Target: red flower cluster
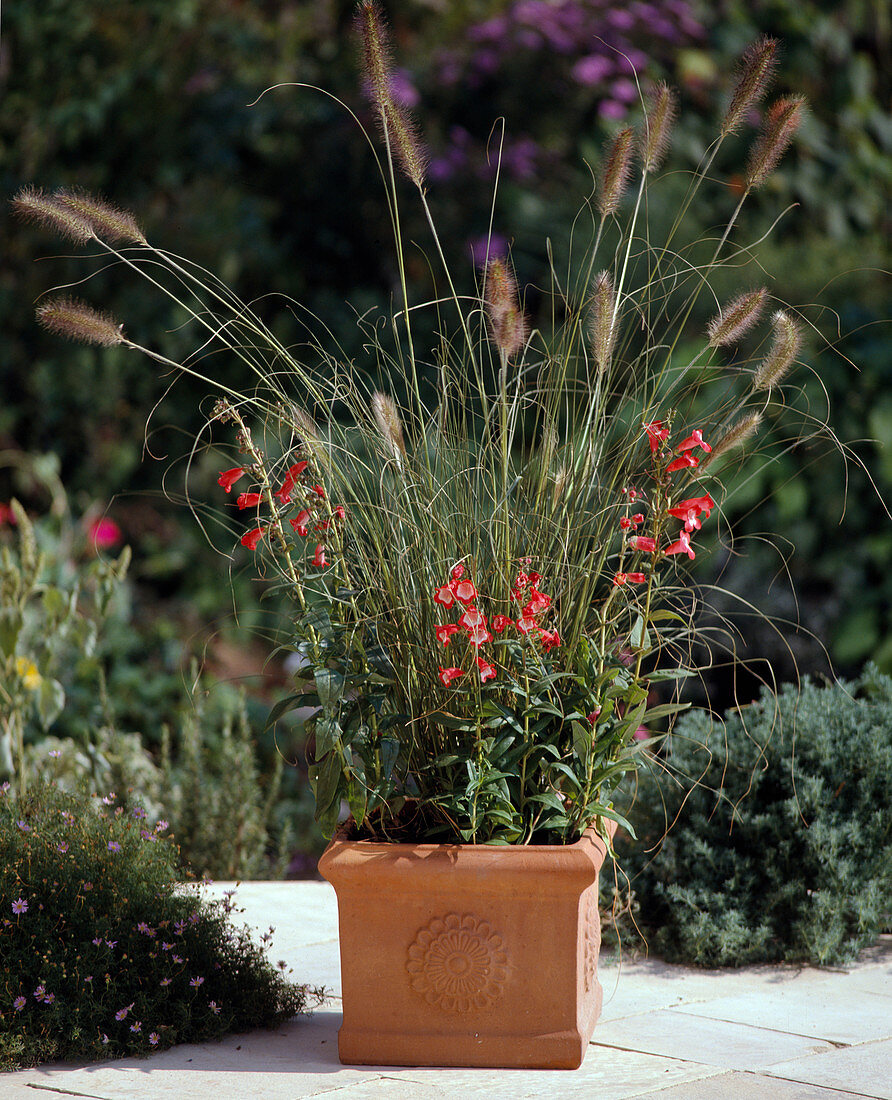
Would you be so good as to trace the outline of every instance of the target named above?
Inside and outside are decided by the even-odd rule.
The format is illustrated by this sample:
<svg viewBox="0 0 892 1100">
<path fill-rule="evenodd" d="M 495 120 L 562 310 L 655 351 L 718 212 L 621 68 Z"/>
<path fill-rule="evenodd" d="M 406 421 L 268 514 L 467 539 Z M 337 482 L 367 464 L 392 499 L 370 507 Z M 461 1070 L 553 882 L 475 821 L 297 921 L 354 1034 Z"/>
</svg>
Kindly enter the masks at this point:
<svg viewBox="0 0 892 1100">
<path fill-rule="evenodd" d="M 301 478 L 308 466 L 308 461 L 304 460 L 290 466 L 286 472 L 282 484 L 272 495 L 283 505 L 291 504 L 294 491 L 301 488 L 305 496 L 304 505 L 296 517 L 288 519 L 294 531 L 300 537 L 308 537 L 311 527 L 315 533 L 329 530 L 331 519 L 316 519 L 312 510 L 319 501 L 327 497 L 322 485 L 305 486 L 301 485 Z M 245 468 L 237 467 L 221 472 L 218 477 L 218 482 L 228 494 L 236 482 L 247 472 Z M 241 544 L 251 550 L 255 550 L 268 529 L 268 526 L 259 526 L 247 532 L 240 538 Z M 262 502 L 263 494 L 259 492 L 242 492 L 235 501 L 239 509 L 255 508 Z M 314 568 L 324 568 L 330 564 L 325 555 L 325 544 L 318 542 L 310 562 Z M 342 504 L 332 509 L 332 517 L 339 519 L 346 518 L 346 509 Z"/>
<path fill-rule="evenodd" d="M 434 601 L 447 609 L 460 605 L 463 612 L 456 623 L 439 625 L 435 628 L 437 638 L 444 646 L 448 646 L 453 636 L 463 630 L 469 643 L 478 651 L 474 659 L 482 682 L 495 678 L 498 670 L 480 654 L 479 650 L 482 645 L 493 640 L 492 630 L 501 635 L 512 624 L 523 634 L 538 636 L 546 653 L 562 643 L 557 629 L 549 631 L 539 625 L 536 618 L 551 606 L 552 598 L 539 590 L 540 574 L 520 572 L 511 590 L 513 598 L 522 605 L 520 616 L 515 620 L 504 614 L 495 615 L 488 625 L 486 616 L 475 606 L 478 593 L 472 581 L 464 578 L 464 564 L 459 564 L 453 568 L 450 582 L 434 590 Z M 445 686 L 464 675 L 465 671 L 459 667 L 441 668 L 439 676 Z"/>
</svg>

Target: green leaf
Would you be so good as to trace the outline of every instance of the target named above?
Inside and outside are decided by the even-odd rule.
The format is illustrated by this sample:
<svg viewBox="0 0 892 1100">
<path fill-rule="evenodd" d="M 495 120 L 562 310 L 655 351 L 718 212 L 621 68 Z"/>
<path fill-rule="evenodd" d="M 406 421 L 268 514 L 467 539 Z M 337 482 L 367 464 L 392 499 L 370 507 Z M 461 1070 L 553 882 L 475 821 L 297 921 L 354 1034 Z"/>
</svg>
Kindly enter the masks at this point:
<svg viewBox="0 0 892 1100">
<path fill-rule="evenodd" d="M 646 711 L 643 717 L 642 724 L 647 724 L 668 716 L 687 710 L 692 706 L 690 702 L 667 704 L 661 704 Z"/>
<path fill-rule="evenodd" d="M 365 816 L 367 804 L 367 794 L 365 785 L 356 775 L 351 775 L 347 790 L 347 798 L 351 813 L 357 826 L 361 826 Z"/>
<path fill-rule="evenodd" d="M 334 808 L 334 824 L 331 828 L 332 833 L 337 822 L 341 789 L 344 784 L 344 776 L 340 760 L 335 753 L 329 753 L 321 762 L 311 767 L 310 778 L 316 801 L 315 817 L 324 827 L 330 820 L 330 811 Z M 329 831 L 326 835 L 331 835 Z"/>
<path fill-rule="evenodd" d="M 326 717 L 319 717 L 316 722 L 315 732 L 316 736 L 316 757 L 332 752 L 342 737 L 343 731 L 337 719 Z"/>
<path fill-rule="evenodd" d="M 345 678 L 342 673 L 333 669 L 321 668 L 315 670 L 315 682 L 321 705 L 327 711 L 333 710 L 335 704 L 340 702 L 344 694 Z"/>
<path fill-rule="evenodd" d="M 382 777 L 385 781 L 389 781 L 400 752 L 400 741 L 394 737 L 383 736 L 380 743 L 381 749 L 382 773 Z"/>
<path fill-rule="evenodd" d="M 0 649 L 6 657 L 11 656 L 15 653 L 16 643 L 23 624 L 22 613 L 16 608 L 5 608 L 0 611 Z"/>
<path fill-rule="evenodd" d="M 265 724 L 264 730 L 268 729 L 276 723 L 283 715 L 296 707 L 297 702 L 306 698 L 305 693 L 295 693 L 284 698 L 275 704 L 270 711 Z"/>
<path fill-rule="evenodd" d="M 38 689 L 36 701 L 38 712 L 42 726 L 46 731 L 64 709 L 65 701 L 65 693 L 63 687 L 58 681 L 48 678 L 43 678 Z"/>
<path fill-rule="evenodd" d="M 573 747 L 576 756 L 582 761 L 586 760 L 591 749 L 592 745 L 592 729 L 589 725 L 588 729 L 579 721 L 572 721 Z"/>
<path fill-rule="evenodd" d="M 62 619 L 65 615 L 68 609 L 68 601 L 65 595 L 61 590 L 54 586 L 49 586 L 43 591 L 42 598 L 43 606 L 48 616 L 52 619 Z"/>
<path fill-rule="evenodd" d="M 633 627 L 630 636 L 630 642 L 633 648 L 638 649 L 651 649 L 651 642 L 644 617 L 639 614 Z"/>
<path fill-rule="evenodd" d="M 696 675 L 695 671 L 680 667 L 666 670 L 659 670 L 647 674 L 647 678 L 653 682 L 682 679 Z"/>
</svg>

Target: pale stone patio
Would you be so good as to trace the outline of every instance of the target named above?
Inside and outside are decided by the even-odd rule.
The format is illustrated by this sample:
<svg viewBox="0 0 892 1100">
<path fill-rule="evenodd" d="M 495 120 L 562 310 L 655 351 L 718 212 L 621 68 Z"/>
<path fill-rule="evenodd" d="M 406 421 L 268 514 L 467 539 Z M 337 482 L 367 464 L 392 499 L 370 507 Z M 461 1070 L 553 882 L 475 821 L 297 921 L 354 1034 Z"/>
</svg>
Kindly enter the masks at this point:
<svg viewBox="0 0 892 1100">
<path fill-rule="evenodd" d="M 340 985 L 336 901 L 331 887 L 325 882 L 242 883 L 235 896 L 247 922 L 262 932 L 275 925 L 270 960 L 285 959 L 299 981 L 327 986 L 332 998 L 310 1018 L 293 1021 L 276 1031 L 231 1036 L 219 1043 L 177 1047 L 145 1059 L 78 1065 L 54 1065 L 0 1076 L 0 1098 L 87 1097 L 97 1100 L 198 1100 L 287 1100 L 328 1095 L 345 1100 L 501 1097 L 613 1100 L 644 1096 L 660 1100 L 892 1100 L 892 937 L 887 937 L 852 968 L 838 971 L 761 967 L 735 971 L 697 971 L 650 960 L 602 961 L 605 1008 L 582 1067 L 576 1072 L 344 1067 L 337 1060 Z M 215 897 L 235 884 L 217 883 L 208 890 Z"/>
</svg>

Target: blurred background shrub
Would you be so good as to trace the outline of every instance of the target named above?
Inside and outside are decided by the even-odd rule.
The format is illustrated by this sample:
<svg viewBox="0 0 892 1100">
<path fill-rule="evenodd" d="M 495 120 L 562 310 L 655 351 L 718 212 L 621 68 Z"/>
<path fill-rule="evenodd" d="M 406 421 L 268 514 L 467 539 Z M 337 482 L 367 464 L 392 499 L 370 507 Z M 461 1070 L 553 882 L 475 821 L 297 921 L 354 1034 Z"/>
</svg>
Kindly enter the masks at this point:
<svg viewBox="0 0 892 1100">
<path fill-rule="evenodd" d="M 757 679 L 789 679 L 796 670 L 854 672 L 867 658 L 892 671 L 892 530 L 882 503 L 892 486 L 892 361 L 887 316 L 892 155 L 890 21 L 885 5 L 864 0 L 640 0 L 622 7 L 604 0 L 412 0 L 386 6 L 398 41 L 398 95 L 417 111 L 431 153 L 430 192 L 451 261 L 469 288 L 486 253 L 510 251 L 534 314 L 550 279 L 547 239 L 559 270 L 574 217 L 590 193 L 601 147 L 637 107 L 638 87 L 664 77 L 681 89 L 682 110 L 653 219 L 671 225 L 690 170 L 708 145 L 739 53 L 761 32 L 783 40 L 776 92 L 806 92 L 812 107 L 791 154 L 744 211 L 735 239 L 757 241 L 786 212 L 758 253 L 760 264 L 728 272 L 729 288 L 767 277 L 777 296 L 800 308 L 812 334 L 802 357 L 811 368 L 794 400 L 830 422 L 848 449 L 837 453 L 811 439 L 790 447 L 782 420 L 768 426 L 762 464 L 742 469 L 734 518 L 744 537 L 697 559 L 700 581 L 721 587 L 710 597 L 724 615 L 746 609 L 726 588 L 788 623 L 779 633 L 738 613 L 736 648 L 763 663 L 748 680 L 734 664 L 709 676 L 702 695 L 717 710 L 758 693 Z M 260 310 L 286 344 L 305 340 L 301 308 L 323 317 L 347 355 L 364 358 L 355 314 L 387 304 L 397 292 L 387 213 L 369 149 L 336 99 L 304 88 L 269 86 L 300 81 L 322 87 L 371 122 L 358 77 L 351 0 L 285 0 L 247 4 L 232 0 L 141 0 L 102 6 L 84 0 L 8 0 L 0 49 L 0 181 L 10 197 L 23 184 L 85 187 L 134 210 L 158 244 L 212 268 L 247 300 L 267 296 Z M 134 553 L 122 605 L 104 621 L 99 670 L 82 684 L 74 662 L 65 685 L 69 705 L 49 733 L 88 740 L 115 709 L 114 729 L 138 732 L 154 765 L 160 766 L 161 728 L 175 728 L 192 657 L 201 659 L 207 679 L 246 685 L 249 726 L 260 731 L 270 694 L 287 683 L 287 671 L 248 635 L 269 621 L 243 557 L 221 560 L 181 501 L 211 499 L 219 459 L 200 451 L 187 470 L 185 457 L 208 409 L 202 385 L 160 376 L 121 351 L 62 345 L 34 326 L 30 306 L 46 286 L 83 275 L 64 255 L 51 255 L 35 233 L 11 225 L 3 208 L 4 265 L 1 272 L 0 451 L 11 457 L 0 469 L 0 502 L 16 494 L 34 516 L 47 511 L 47 491 L 34 463 L 63 485 L 77 516 L 110 519 Z M 117 271 L 100 271 L 87 294 L 174 360 L 185 352 L 181 313 Z M 689 216 L 688 239 L 710 235 L 736 201 L 747 138 L 729 141 Z M 410 271 L 422 300 L 431 297 L 427 228 L 406 203 Z M 299 772 L 287 767 L 278 805 L 299 816 Z M 270 775 L 275 753 L 271 734 L 256 734 L 259 772 Z M 285 759 L 300 758 L 298 731 L 286 731 Z M 234 382 L 241 367 L 218 357 L 213 369 Z M 714 303 L 705 302 L 691 329 L 700 329 Z M 221 731 L 232 713 L 202 720 Z M 210 535 L 228 550 L 224 524 Z"/>
</svg>

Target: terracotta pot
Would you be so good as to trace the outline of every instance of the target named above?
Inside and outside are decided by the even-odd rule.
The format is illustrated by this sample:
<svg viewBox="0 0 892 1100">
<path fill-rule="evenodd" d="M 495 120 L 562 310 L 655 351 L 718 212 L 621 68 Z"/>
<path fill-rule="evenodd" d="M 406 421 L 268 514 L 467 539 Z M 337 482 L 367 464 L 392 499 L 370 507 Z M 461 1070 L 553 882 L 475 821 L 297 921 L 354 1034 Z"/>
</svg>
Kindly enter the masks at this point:
<svg viewBox="0 0 892 1100">
<path fill-rule="evenodd" d="M 319 871 L 334 886 L 338 900 L 344 1022 L 339 1033 L 339 1060 L 346 1064 L 551 1068 L 578 1068 L 601 1010 L 602 992 L 597 976 L 599 947 L 598 874 L 606 854 L 606 843 L 592 828 L 575 844 L 563 846 L 410 845 L 334 839 L 320 860 Z"/>
</svg>

